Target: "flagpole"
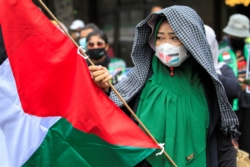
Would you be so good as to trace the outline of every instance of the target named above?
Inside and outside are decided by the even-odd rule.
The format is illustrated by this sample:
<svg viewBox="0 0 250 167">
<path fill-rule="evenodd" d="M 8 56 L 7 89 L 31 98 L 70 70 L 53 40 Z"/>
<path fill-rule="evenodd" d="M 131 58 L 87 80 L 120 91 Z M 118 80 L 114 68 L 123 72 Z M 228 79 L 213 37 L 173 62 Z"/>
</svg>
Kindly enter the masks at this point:
<svg viewBox="0 0 250 167">
<path fill-rule="evenodd" d="M 109 82 L 108 83 L 111 88 L 119 98 L 135 119 L 142 128 L 152 139 L 159 147 L 161 144 L 157 142 L 153 135 L 152 135 L 146 127 L 140 120 L 129 106 L 127 103 L 119 93 L 113 85 Z M 54 15 L 43 2 L 42 0 L 38 0 L 39 2 L 48 13 L 56 22 L 64 32 L 70 40 L 74 43 L 77 48 L 81 48 L 80 47 L 70 35 L 63 27 L 56 17 Z M 82 54 L 84 58 L 88 60 L 88 61 L 91 65 L 95 65 L 89 58 L 83 50 L 84 49 L 79 49 L 80 53 Z M 163 152 L 166 157 L 174 167 L 178 167 L 177 166 L 173 160 L 171 158 L 166 152 L 164 149 L 164 152 Z"/>
</svg>

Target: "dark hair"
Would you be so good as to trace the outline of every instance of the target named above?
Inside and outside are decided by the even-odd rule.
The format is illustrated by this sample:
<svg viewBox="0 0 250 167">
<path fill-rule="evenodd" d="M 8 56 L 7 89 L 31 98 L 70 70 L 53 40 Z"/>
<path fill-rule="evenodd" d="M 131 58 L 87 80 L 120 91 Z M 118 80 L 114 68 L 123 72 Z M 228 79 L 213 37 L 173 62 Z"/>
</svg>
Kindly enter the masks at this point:
<svg viewBox="0 0 250 167">
<path fill-rule="evenodd" d="M 92 23 L 87 23 L 89 24 L 86 24 L 82 30 L 89 29 L 93 29 L 93 31 L 97 31 L 100 30 L 98 26 L 96 24 Z"/>
<path fill-rule="evenodd" d="M 94 36 L 98 36 L 105 41 L 106 44 L 108 44 L 108 40 L 107 36 L 103 31 L 99 30 L 95 31 L 94 31 L 90 33 L 89 33 L 86 39 L 87 43 L 91 37 Z"/>
</svg>

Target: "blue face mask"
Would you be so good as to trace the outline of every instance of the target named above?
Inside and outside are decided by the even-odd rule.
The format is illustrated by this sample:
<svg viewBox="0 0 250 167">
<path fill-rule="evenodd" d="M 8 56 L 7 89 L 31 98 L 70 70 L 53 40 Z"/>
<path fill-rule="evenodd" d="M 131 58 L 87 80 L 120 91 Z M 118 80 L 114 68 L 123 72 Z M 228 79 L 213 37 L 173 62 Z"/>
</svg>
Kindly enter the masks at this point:
<svg viewBox="0 0 250 167">
<path fill-rule="evenodd" d="M 87 47 L 87 43 L 86 38 L 81 38 L 79 41 L 79 45 L 82 46 L 86 51 Z"/>
</svg>

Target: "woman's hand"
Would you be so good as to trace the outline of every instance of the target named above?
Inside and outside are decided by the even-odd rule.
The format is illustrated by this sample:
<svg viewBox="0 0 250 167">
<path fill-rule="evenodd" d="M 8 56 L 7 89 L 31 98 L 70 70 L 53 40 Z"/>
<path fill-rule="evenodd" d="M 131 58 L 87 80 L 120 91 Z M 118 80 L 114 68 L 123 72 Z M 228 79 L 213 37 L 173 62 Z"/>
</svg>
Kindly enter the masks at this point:
<svg viewBox="0 0 250 167">
<path fill-rule="evenodd" d="M 109 88 L 109 84 L 108 83 L 112 78 L 112 77 L 109 72 L 105 67 L 101 66 L 89 66 L 89 70 L 91 71 L 93 79 L 96 85 L 103 89 L 106 92 L 108 92 Z"/>
</svg>

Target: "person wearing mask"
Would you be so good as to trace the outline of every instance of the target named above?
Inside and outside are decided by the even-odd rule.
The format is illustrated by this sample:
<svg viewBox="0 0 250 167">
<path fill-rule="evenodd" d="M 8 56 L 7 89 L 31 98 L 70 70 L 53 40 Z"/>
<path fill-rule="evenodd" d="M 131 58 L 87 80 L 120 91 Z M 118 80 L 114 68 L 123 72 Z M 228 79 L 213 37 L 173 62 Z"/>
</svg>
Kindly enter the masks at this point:
<svg viewBox="0 0 250 167">
<path fill-rule="evenodd" d="M 235 75 L 239 81 L 241 86 L 241 90 L 238 99 L 234 101 L 233 108 L 236 112 L 237 116 L 238 116 L 240 125 L 239 126 L 239 130 L 241 134 L 238 141 L 239 145 L 239 148 L 249 153 L 250 153 L 250 135 L 249 131 L 250 123 L 250 94 L 246 92 L 246 86 L 247 86 L 244 82 L 246 77 L 247 63 L 248 57 L 250 53 L 250 43 L 245 42 L 245 39 L 250 36 L 249 29 L 249 19 L 245 15 L 239 14 L 233 14 L 229 19 L 227 26 L 222 30 L 227 36 L 220 42 L 219 47 L 219 61 L 224 62 L 230 67 L 231 67 Z"/>
<path fill-rule="evenodd" d="M 204 26 L 202 20 L 194 10 L 185 6 L 172 6 L 162 10 L 158 13 L 152 13 L 137 25 L 133 48 L 131 55 L 135 66 L 126 78 L 114 86 L 117 90 L 158 142 L 165 143 L 164 149 L 179 167 L 195 167 L 199 166 L 218 167 L 236 167 L 236 151 L 231 142 L 231 138 L 237 131 L 238 120 L 228 101 L 223 87 L 214 68 L 211 50 L 206 38 Z M 106 82 L 111 78 L 106 68 L 98 66 L 90 66 L 89 69 L 92 73 L 94 82 L 107 93 L 111 90 Z M 139 167 L 165 167 L 172 166 L 168 159 L 163 155 L 159 157 L 152 154 L 136 166 Z M 129 115 L 120 100 L 112 90 L 108 96 Z"/>
<path fill-rule="evenodd" d="M 79 45 L 82 46 L 86 51 L 87 47 L 87 43 L 86 39 L 89 33 L 91 33 L 91 32 L 99 30 L 99 27 L 93 23 L 88 23 L 90 24 L 86 24 L 84 28 L 81 30 L 80 34 Z"/>
<path fill-rule="evenodd" d="M 70 26 L 69 28 L 70 30 L 70 34 L 75 41 L 78 41 L 80 37 L 80 33 L 82 29 L 83 29 L 85 25 L 83 21 L 78 19 L 76 20 L 74 20 Z"/>
<path fill-rule="evenodd" d="M 94 31 L 89 34 L 88 35 L 86 39 L 87 41 L 87 54 L 91 60 L 95 65 L 100 65 L 107 68 L 113 77 L 112 82 L 114 84 L 116 84 L 119 80 L 120 82 L 120 76 L 124 73 L 126 68 L 126 64 L 125 61 L 119 58 L 110 58 L 107 52 L 109 50 L 109 46 L 107 37 L 105 33 L 103 31 L 99 30 L 98 31 Z M 89 63 L 88 61 L 88 65 L 90 65 Z"/>
</svg>

